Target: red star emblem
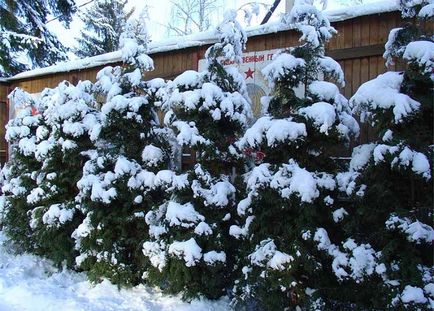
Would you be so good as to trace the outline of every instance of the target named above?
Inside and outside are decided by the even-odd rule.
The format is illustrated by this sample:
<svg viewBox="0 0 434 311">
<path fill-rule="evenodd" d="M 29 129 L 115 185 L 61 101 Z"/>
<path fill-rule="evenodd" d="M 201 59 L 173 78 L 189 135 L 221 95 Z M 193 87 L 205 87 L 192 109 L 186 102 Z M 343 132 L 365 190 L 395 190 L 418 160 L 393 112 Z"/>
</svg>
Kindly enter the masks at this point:
<svg viewBox="0 0 434 311">
<path fill-rule="evenodd" d="M 250 66 L 248 70 L 249 71 L 244 72 L 246 75 L 246 79 L 251 78 L 253 79 L 253 73 L 256 71 L 252 70 L 251 70 Z"/>
</svg>

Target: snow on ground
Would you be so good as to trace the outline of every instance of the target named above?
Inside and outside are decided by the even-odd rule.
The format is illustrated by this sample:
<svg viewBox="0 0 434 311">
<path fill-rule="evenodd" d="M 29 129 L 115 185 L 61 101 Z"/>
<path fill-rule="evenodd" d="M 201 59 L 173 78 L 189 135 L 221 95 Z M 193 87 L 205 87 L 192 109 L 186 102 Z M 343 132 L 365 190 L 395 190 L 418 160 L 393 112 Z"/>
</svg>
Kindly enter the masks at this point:
<svg viewBox="0 0 434 311">
<path fill-rule="evenodd" d="M 73 311 L 110 311 L 133 310 L 150 311 L 170 310 L 177 311 L 218 311 L 229 310 L 228 298 L 217 301 L 195 300 L 190 303 L 184 302 L 178 297 L 164 295 L 157 290 L 140 285 L 131 289 L 119 290 L 107 280 L 94 286 L 88 281 L 85 274 L 66 270 L 60 271 L 51 265 L 50 261 L 28 254 L 14 255 L 12 249 L 3 232 L 0 231 L 0 311 L 48 311 L 52 310 Z"/>
</svg>

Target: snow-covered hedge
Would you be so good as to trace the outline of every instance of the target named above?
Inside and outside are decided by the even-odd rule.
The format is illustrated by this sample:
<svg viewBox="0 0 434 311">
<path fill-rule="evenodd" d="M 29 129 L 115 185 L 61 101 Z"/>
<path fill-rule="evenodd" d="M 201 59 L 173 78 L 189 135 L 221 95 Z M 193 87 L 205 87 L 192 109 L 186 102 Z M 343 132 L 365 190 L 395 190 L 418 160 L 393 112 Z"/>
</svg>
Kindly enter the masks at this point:
<svg viewBox="0 0 434 311">
<path fill-rule="evenodd" d="M 275 92 L 266 99 L 265 115 L 254 121 L 244 79 L 235 67 L 222 64 L 239 62 L 247 37 L 231 11 L 215 31 L 221 40 L 206 51 L 207 68 L 204 72 L 186 71 L 171 81 L 160 79 L 146 80 L 147 71 L 153 70 L 153 61 L 146 53 L 149 40 L 143 21 L 129 20 L 121 40 L 123 66 L 103 68 L 97 75 L 97 82 L 81 81 L 75 86 L 65 81 L 53 89 L 46 89 L 38 101 L 18 88 L 10 96 L 20 108 L 16 118 L 8 123 L 6 137 L 12 148 L 11 159 L 3 169 L 4 182 L 0 202 L 0 223 L 7 234 L 22 249 L 51 258 L 58 264 L 86 271 L 93 282 L 108 279 L 120 285 L 150 284 L 170 293 L 181 293 L 185 299 L 203 295 L 211 299 L 227 295 L 233 297 L 233 305 L 262 310 L 427 309 L 434 307 L 432 198 L 433 180 L 433 60 L 432 38 L 422 32 L 423 28 L 410 24 L 392 31 L 386 46 L 387 63 L 398 57 L 409 64 L 404 72 L 388 72 L 362 85 L 349 101 L 340 92 L 339 87 L 344 85 L 344 74 L 338 63 L 325 55 L 325 44 L 336 32 L 322 12 L 315 8 L 311 0 L 300 0 L 282 21 L 301 32 L 301 44 L 282 52 L 263 70 Z M 353 113 L 377 127 L 380 135 L 375 141 L 354 148 L 349 165 L 345 168 L 338 160 L 336 150 L 345 148 L 361 131 Z M 401 1 L 404 15 L 429 20 L 432 15 L 432 1 Z M 181 169 L 179 158 L 185 149 L 194 154 L 195 164 Z"/>
</svg>

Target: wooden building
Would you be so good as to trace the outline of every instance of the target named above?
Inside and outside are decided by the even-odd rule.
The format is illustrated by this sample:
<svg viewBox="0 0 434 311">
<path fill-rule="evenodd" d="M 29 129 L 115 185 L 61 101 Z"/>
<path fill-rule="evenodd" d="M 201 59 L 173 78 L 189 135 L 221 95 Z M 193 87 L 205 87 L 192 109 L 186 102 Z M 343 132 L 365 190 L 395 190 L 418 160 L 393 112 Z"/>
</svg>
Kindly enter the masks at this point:
<svg viewBox="0 0 434 311">
<path fill-rule="evenodd" d="M 402 21 L 400 14 L 395 7 L 374 7 L 369 11 L 369 5 L 364 5 L 368 8 L 355 15 L 349 11 L 329 17 L 338 34 L 330 41 L 326 48 L 326 54 L 332 57 L 340 63 L 345 74 L 346 84 L 342 91 L 348 99 L 363 82 L 367 81 L 386 71 L 400 69 L 395 66 L 385 69 L 383 56 L 385 42 L 391 29 L 399 26 Z M 59 82 L 66 80 L 75 83 L 81 80 L 89 80 L 94 81 L 99 70 L 108 65 L 112 66 L 121 64 L 119 51 L 83 60 L 22 73 L 8 79 L 0 81 L 0 133 L 4 138 L 4 124 L 8 118 L 8 105 L 7 94 L 15 88 L 19 87 L 30 93 L 39 93 L 46 87 L 52 88 L 57 86 Z M 149 73 L 146 78 L 160 77 L 170 79 L 187 70 L 199 70 L 199 60 L 203 58 L 206 50 L 217 39 L 208 33 L 203 35 L 180 38 L 172 40 L 168 43 L 153 43 L 150 47 L 150 56 L 154 59 L 155 70 Z M 288 48 L 297 45 L 300 35 L 293 30 L 277 28 L 277 24 L 272 23 L 247 30 L 248 38 L 247 49 L 248 53 Z M 0 142 L 0 158 L 2 164 L 6 156 L 7 149 L 3 138 Z M 360 140 L 363 142 L 370 140 L 371 131 L 366 127 L 362 129 Z"/>
</svg>

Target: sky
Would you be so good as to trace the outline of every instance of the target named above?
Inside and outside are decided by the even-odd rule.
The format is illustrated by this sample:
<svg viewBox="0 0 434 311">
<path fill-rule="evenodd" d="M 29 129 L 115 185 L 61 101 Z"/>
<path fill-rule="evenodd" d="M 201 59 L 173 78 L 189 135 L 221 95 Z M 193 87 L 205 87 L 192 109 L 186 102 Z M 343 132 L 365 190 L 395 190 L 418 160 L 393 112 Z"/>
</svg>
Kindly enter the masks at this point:
<svg viewBox="0 0 434 311">
<path fill-rule="evenodd" d="M 128 0 L 127 8 L 135 7 L 135 14 L 140 14 L 144 7 L 148 5 L 149 15 L 149 20 L 147 25 L 152 41 L 159 41 L 168 37 L 166 25 L 169 23 L 172 0 Z M 50 22 L 48 26 L 59 38 L 60 41 L 66 46 L 72 48 L 76 46 L 76 42 L 75 38 L 79 37 L 83 24 L 80 19 L 76 16 L 71 24 L 70 29 L 66 29 L 57 21 Z M 221 7 L 213 13 L 213 23 L 218 24 L 219 20 L 223 15 L 224 11 L 231 9 L 237 10 L 244 5 L 256 1 L 248 0 L 219 0 L 221 3 Z M 356 3 L 361 0 L 328 0 L 327 10 L 331 10 L 350 5 L 352 3 Z M 277 19 L 280 13 L 283 13 L 285 8 L 285 0 L 282 0 L 271 19 Z M 252 18 L 251 25 L 259 25 L 266 12 L 261 12 L 260 16 Z M 90 1 L 88 0 L 76 0 L 77 7 Z M 275 0 L 260 0 L 259 2 L 266 3 L 271 5 Z M 79 9 L 84 11 L 92 5 L 88 4 Z M 363 0 L 363 3 L 375 2 L 379 0 Z M 315 0 L 319 8 L 322 7 L 320 0 Z M 240 12 L 240 21 L 244 20 Z M 71 52 L 70 54 L 71 59 L 75 58 Z"/>
</svg>

